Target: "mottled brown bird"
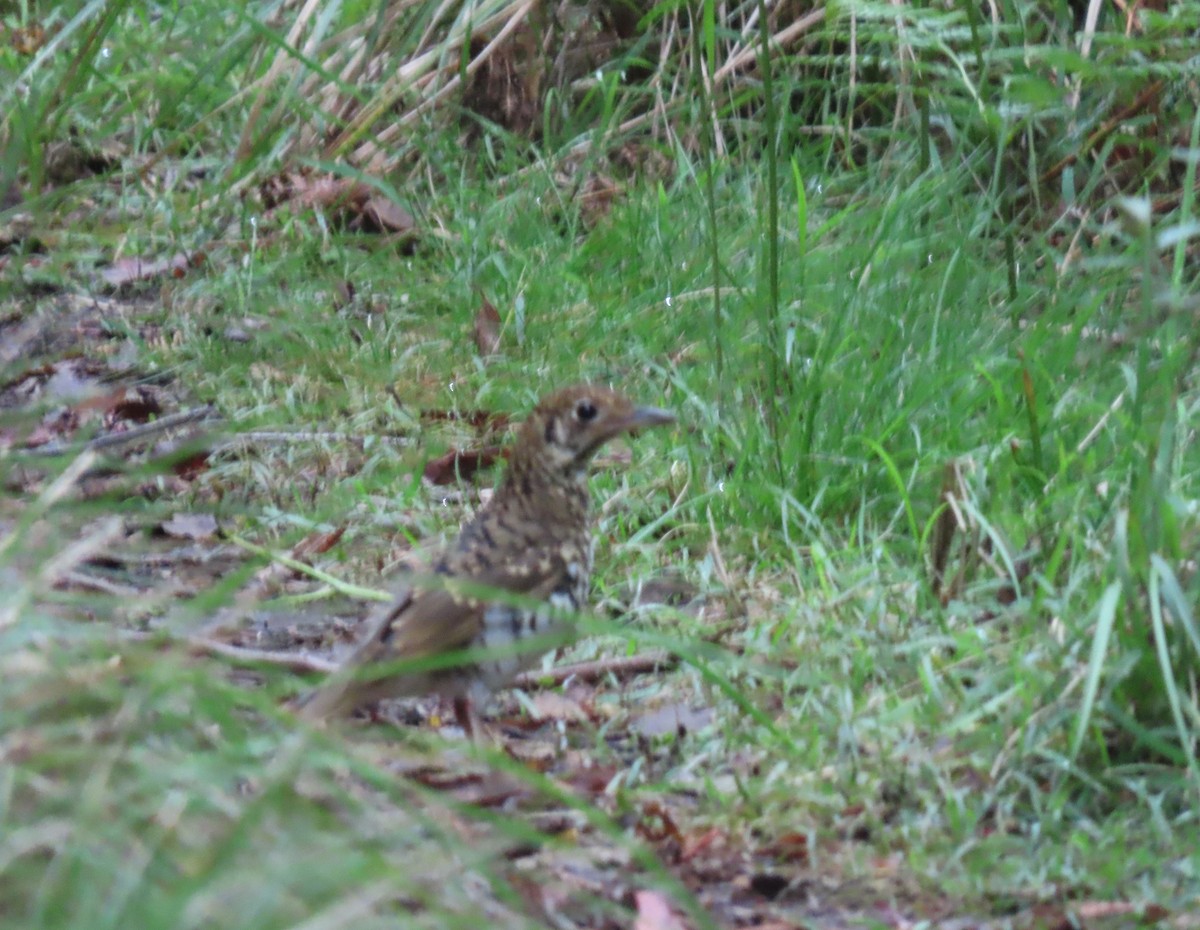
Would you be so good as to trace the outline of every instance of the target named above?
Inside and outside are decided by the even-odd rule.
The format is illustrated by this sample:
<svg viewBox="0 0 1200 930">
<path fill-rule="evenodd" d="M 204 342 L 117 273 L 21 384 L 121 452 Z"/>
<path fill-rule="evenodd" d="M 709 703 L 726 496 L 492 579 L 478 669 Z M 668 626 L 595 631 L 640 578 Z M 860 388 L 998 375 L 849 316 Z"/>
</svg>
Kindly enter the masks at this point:
<svg viewBox="0 0 1200 930">
<path fill-rule="evenodd" d="M 456 542 L 435 562 L 432 572 L 441 585 L 419 587 L 400 596 L 374 622 L 369 636 L 333 677 L 300 706 L 301 715 L 313 721 L 328 718 L 385 698 L 438 694 L 453 699 L 459 722 L 471 737 L 474 733 L 471 704 L 481 705 L 489 695 L 536 661 L 540 653 L 520 644 L 548 646 L 557 629 L 561 639 L 563 613 L 578 610 L 586 601 L 592 557 L 587 466 L 603 443 L 623 433 L 671 422 L 674 415 L 660 408 L 635 406 L 619 392 L 586 384 L 565 388 L 542 399 L 518 433 L 505 476 L 489 502 L 463 528 Z M 417 670 L 396 668 L 402 661 L 427 659 L 466 650 L 488 654 L 464 657 L 461 664 Z"/>
</svg>

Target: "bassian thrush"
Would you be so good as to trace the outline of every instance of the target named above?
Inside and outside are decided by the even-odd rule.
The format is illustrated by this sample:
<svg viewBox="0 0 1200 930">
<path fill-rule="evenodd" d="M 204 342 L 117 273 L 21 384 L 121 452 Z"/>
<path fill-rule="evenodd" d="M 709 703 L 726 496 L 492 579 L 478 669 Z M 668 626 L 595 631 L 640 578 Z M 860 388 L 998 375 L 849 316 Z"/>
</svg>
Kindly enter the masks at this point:
<svg viewBox="0 0 1200 930">
<path fill-rule="evenodd" d="M 633 405 L 625 396 L 607 388 L 583 384 L 565 388 L 543 398 L 518 433 L 504 478 L 487 504 L 463 527 L 456 542 L 433 564 L 433 576 L 443 584 L 417 588 L 400 595 L 373 623 L 368 637 L 332 677 L 300 706 L 299 713 L 309 720 L 322 720 L 386 698 L 436 694 L 453 699 L 458 721 L 473 739 L 475 730 L 472 703 L 481 706 L 490 694 L 536 662 L 540 654 L 519 644 L 535 645 L 562 631 L 563 614 L 579 610 L 586 601 L 593 554 L 586 470 L 592 457 L 607 440 L 635 430 L 673 422 L 674 416 L 663 409 Z M 396 665 L 467 650 L 475 654 L 452 666 L 400 671 Z"/>
</svg>

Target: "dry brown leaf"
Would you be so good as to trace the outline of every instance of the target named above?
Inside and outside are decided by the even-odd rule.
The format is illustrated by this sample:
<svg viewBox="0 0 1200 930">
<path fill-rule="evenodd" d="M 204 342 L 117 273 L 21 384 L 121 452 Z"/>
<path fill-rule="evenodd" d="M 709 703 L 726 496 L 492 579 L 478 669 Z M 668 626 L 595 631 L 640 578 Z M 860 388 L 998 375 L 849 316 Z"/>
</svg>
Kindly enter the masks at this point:
<svg viewBox="0 0 1200 930">
<path fill-rule="evenodd" d="M 686 837 L 679 851 L 679 862 L 684 863 L 703 854 L 711 852 L 715 849 L 719 850 L 728 845 L 728 836 L 717 827 L 712 827 L 702 833 Z"/>
<path fill-rule="evenodd" d="M 27 26 L 10 30 L 10 45 L 19 55 L 31 56 L 41 49 L 44 44 L 46 36 L 44 27 L 39 23 L 32 23 Z"/>
<path fill-rule="evenodd" d="M 153 390 L 145 386 L 120 387 L 103 395 L 86 400 L 76 405 L 75 409 L 77 413 L 97 412 L 103 415 L 106 425 L 111 425 L 119 421 L 147 422 L 152 417 L 161 413 L 162 409 L 158 399 Z"/>
<path fill-rule="evenodd" d="M 508 451 L 496 446 L 489 446 L 479 450 L 471 450 L 465 451 L 453 450 L 427 463 L 424 472 L 425 479 L 436 485 L 447 485 L 459 480 L 468 481 L 479 469 L 490 467 L 499 459 L 507 457 Z"/>
<path fill-rule="evenodd" d="M 159 530 L 169 536 L 199 541 L 214 538 L 218 531 L 218 525 L 216 519 L 211 514 L 203 513 L 177 513 L 159 525 Z"/>
<path fill-rule="evenodd" d="M 196 267 L 203 263 L 204 257 L 200 252 L 190 257 L 185 253 L 179 252 L 169 257 L 155 260 L 135 256 L 122 258 L 100 272 L 101 277 L 109 286 L 117 288 L 137 282 L 169 275 L 175 278 L 182 278 L 189 268 Z"/>
<path fill-rule="evenodd" d="M 783 833 L 760 852 L 770 856 L 778 862 L 788 862 L 800 864 L 807 864 L 809 860 L 809 839 L 807 834 L 796 832 Z"/>
<path fill-rule="evenodd" d="M 294 559 L 304 559 L 309 556 L 323 554 L 333 547 L 342 537 L 346 529 L 344 525 L 327 532 L 315 532 L 307 536 L 294 546 L 291 554 Z"/>
<path fill-rule="evenodd" d="M 674 732 L 681 736 L 689 732 L 698 732 L 712 724 L 715 716 L 712 707 L 691 708 L 686 702 L 676 702 L 656 708 L 634 718 L 630 721 L 630 728 L 644 736 L 651 738 Z"/>
<path fill-rule="evenodd" d="M 678 848 L 684 847 L 685 839 L 670 812 L 664 805 L 656 801 L 649 801 L 642 806 L 641 815 L 636 825 L 636 831 L 639 836 L 652 843 L 660 843 L 669 839 L 675 842 Z"/>
<path fill-rule="evenodd" d="M 586 722 L 589 718 L 588 713 L 580 703 L 565 695 L 555 692 L 541 691 L 532 696 L 531 700 L 533 716 L 536 721 L 541 722 L 551 720 L 571 723 Z"/>
<path fill-rule="evenodd" d="M 598 796 L 604 793 L 617 775 L 626 769 L 612 764 L 593 763 L 586 765 L 575 764 L 563 772 L 558 773 L 557 778 L 577 791 L 588 796 Z M 576 764 L 580 759 L 576 758 Z"/>
<path fill-rule="evenodd" d="M 1151 904 L 1144 906 L 1125 901 L 1081 901 L 1074 903 L 1073 908 L 1080 919 L 1087 922 L 1119 916 L 1138 915 L 1141 923 L 1154 923 L 1165 919 L 1171 914 L 1168 909 L 1160 905 Z"/>
<path fill-rule="evenodd" d="M 362 226 L 365 231 L 406 234 L 413 233 L 417 224 L 414 217 L 398 204 L 376 193 L 366 199 L 361 208 Z"/>
<path fill-rule="evenodd" d="M 208 469 L 211 450 L 202 446 L 195 435 L 185 435 L 177 437 L 165 438 L 154 445 L 150 455 L 155 464 L 185 481 L 192 481 Z"/>
<path fill-rule="evenodd" d="M 267 180 L 260 187 L 260 194 L 269 212 L 284 203 L 291 203 L 301 208 L 317 208 L 327 212 L 332 220 L 350 229 L 374 233 L 389 233 L 407 240 L 415 237 L 416 221 L 408 211 L 367 182 L 330 175 L 315 175 L 306 170 L 283 173 Z"/>
<path fill-rule="evenodd" d="M 452 794 L 458 803 L 488 808 L 502 806 L 513 801 L 530 797 L 534 794 L 533 788 L 526 782 L 511 774 L 497 771 L 480 773 L 453 768 L 441 768 L 423 767 L 403 774 L 426 787 Z"/>
<path fill-rule="evenodd" d="M 497 309 L 486 297 L 481 294 L 481 306 L 476 316 L 474 324 L 474 337 L 479 354 L 485 358 L 498 353 L 500 348 L 500 336 L 501 318 Z"/>
<path fill-rule="evenodd" d="M 678 916 L 674 914 L 667 899 L 658 892 L 651 889 L 635 892 L 635 901 L 637 909 L 637 916 L 633 930 L 685 930 L 685 926 Z"/>
</svg>

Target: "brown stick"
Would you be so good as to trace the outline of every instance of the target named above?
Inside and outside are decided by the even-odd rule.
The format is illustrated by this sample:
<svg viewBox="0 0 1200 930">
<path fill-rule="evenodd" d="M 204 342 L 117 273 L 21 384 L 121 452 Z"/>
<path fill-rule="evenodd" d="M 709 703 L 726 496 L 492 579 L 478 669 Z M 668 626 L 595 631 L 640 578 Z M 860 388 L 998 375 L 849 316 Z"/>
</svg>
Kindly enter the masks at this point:
<svg viewBox="0 0 1200 930">
<path fill-rule="evenodd" d="M 1163 84 L 1162 80 L 1156 80 L 1146 87 L 1131 103 L 1101 125 L 1085 142 L 1078 152 L 1068 155 L 1041 176 L 1040 182 L 1044 187 L 1057 179 L 1067 167 L 1071 166 L 1084 154 L 1093 150 L 1125 121 L 1145 109 L 1161 91 Z"/>
<path fill-rule="evenodd" d="M 214 416 L 216 412 L 214 405 L 204 405 L 164 416 L 150 422 L 136 426 L 120 432 L 108 433 L 97 437 L 84 444 L 85 448 L 97 451 L 112 448 L 142 440 L 150 436 L 184 425 L 204 420 Z M 77 444 L 65 442 L 52 442 L 44 445 L 23 450 L 27 454 L 46 456 L 59 455 L 74 451 L 78 448 Z"/>
<path fill-rule="evenodd" d="M 549 686 L 558 686 L 573 678 L 592 683 L 610 674 L 622 678 L 674 668 L 678 663 L 678 657 L 664 651 L 655 651 L 638 655 L 617 657 L 570 664 L 556 667 L 544 672 L 526 672 L 518 675 L 512 684 L 523 689 L 536 689 Z"/>
<path fill-rule="evenodd" d="M 125 639 L 138 642 L 153 642 L 160 641 L 167 645 L 184 645 L 194 654 L 220 656 L 238 663 L 275 665 L 297 672 L 312 672 L 328 674 L 336 670 L 340 665 L 332 660 L 314 654 L 245 648 L 206 637 L 194 636 L 175 638 L 157 633 L 127 631 L 121 635 Z"/>
<path fill-rule="evenodd" d="M 517 676 L 512 685 L 529 691 L 562 685 L 572 678 L 587 682 L 596 682 L 610 674 L 621 678 L 673 669 L 678 663 L 678 657 L 664 651 L 654 651 L 643 654 L 617 657 L 569 664 L 553 668 L 545 672 L 526 672 Z M 295 672 L 331 674 L 340 667 L 339 663 L 314 654 L 246 648 L 205 637 L 192 636 L 176 640 L 167 638 L 163 641 L 169 644 L 176 642 L 188 647 L 195 654 L 220 656 L 238 663 L 275 665 Z M 128 632 L 124 637 L 133 641 L 152 642 L 162 638 L 156 633 Z"/>
</svg>

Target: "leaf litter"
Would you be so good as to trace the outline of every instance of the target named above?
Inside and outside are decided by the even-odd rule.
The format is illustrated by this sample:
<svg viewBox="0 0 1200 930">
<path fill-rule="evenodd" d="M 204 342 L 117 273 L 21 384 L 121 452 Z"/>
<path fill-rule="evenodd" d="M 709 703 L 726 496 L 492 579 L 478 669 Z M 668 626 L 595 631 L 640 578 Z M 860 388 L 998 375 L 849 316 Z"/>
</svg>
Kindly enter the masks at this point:
<svg viewBox="0 0 1200 930">
<path fill-rule="evenodd" d="M 481 305 L 474 322 L 474 338 L 477 350 L 480 356 L 485 359 L 499 353 L 501 342 L 501 317 L 496 307 L 481 292 L 480 297 Z"/>
<path fill-rule="evenodd" d="M 656 861 L 686 887 L 711 919 L 723 927 L 841 927 L 869 921 L 889 928 L 950 919 L 949 903 L 914 886 L 891 857 L 877 858 L 874 876 L 864 883 L 839 884 L 828 863 L 856 848 L 856 840 L 822 841 L 823 866 L 816 870 L 810 836 L 794 832 L 762 837 L 709 821 L 686 786 L 644 788 L 630 773 L 656 779 L 676 767 L 680 748 L 718 723 L 718 708 L 681 695 L 671 674 L 679 659 L 668 652 L 649 652 L 553 666 L 528 673 L 493 702 L 489 732 L 515 771 L 460 757 L 449 717 L 434 699 L 385 702 L 345 731 L 349 742 L 387 722 L 408 732 L 438 732 L 448 738 L 438 753 L 415 752 L 392 732 L 372 744 L 380 765 L 464 805 L 495 808 L 525 819 L 541 833 L 502 852 L 499 870 L 534 914 L 545 914 L 559 926 L 620 926 L 654 930 L 696 926 L 687 910 L 656 887 L 626 840 L 598 827 L 593 815 L 564 807 L 562 794 L 546 792 L 520 770 L 534 772 L 636 836 Z M 214 443 L 168 434 L 111 446 L 107 493 L 148 493 L 124 473 L 153 451 L 184 451 L 166 470 L 174 482 L 156 486 L 162 517 L 154 522 L 64 523 L 41 532 L 46 544 L 70 553 L 52 568 L 59 589 L 94 592 L 112 599 L 108 609 L 91 608 L 90 614 L 153 637 L 158 612 L 212 587 L 248 559 L 248 552 L 225 541 L 213 513 L 195 507 Z M 21 420 L 48 406 L 30 434 L 0 422 L 0 434 L 10 448 L 33 448 L 116 436 L 198 408 L 181 385 L 142 381 L 106 327 L 93 325 L 94 308 L 81 307 L 62 322 L 88 339 L 66 342 L 19 317 L 21 342 L 39 350 L 24 356 L 25 367 L 0 385 L 0 413 Z M 344 597 L 297 609 L 262 608 L 272 598 L 305 596 L 321 586 L 304 571 L 347 542 L 346 525 L 309 532 L 291 550 L 292 565 L 271 561 L 242 585 L 232 604 L 186 642 L 191 653 L 229 661 L 231 679 L 252 688 L 270 679 L 267 669 L 233 671 L 243 660 L 280 659 L 277 665 L 320 672 L 353 647 L 361 629 L 362 606 Z M 626 591 L 627 609 L 704 609 L 704 596 L 686 581 L 666 574 Z M 426 478 L 443 487 L 503 458 L 502 447 L 486 443 L 472 454 L 456 450 L 430 463 Z M 459 422 L 487 437 L 508 427 L 505 416 L 491 412 L 428 410 L 420 415 L 422 423 Z M 50 477 L 18 481 L 17 494 L 34 495 Z M 1091 907 L 1091 914 L 1122 913 L 1120 901 Z M 464 820 L 461 829 L 479 832 L 484 825 Z M 136 319 L 136 304 L 118 308 Z M 490 336 L 476 348 L 492 349 Z"/>
</svg>

